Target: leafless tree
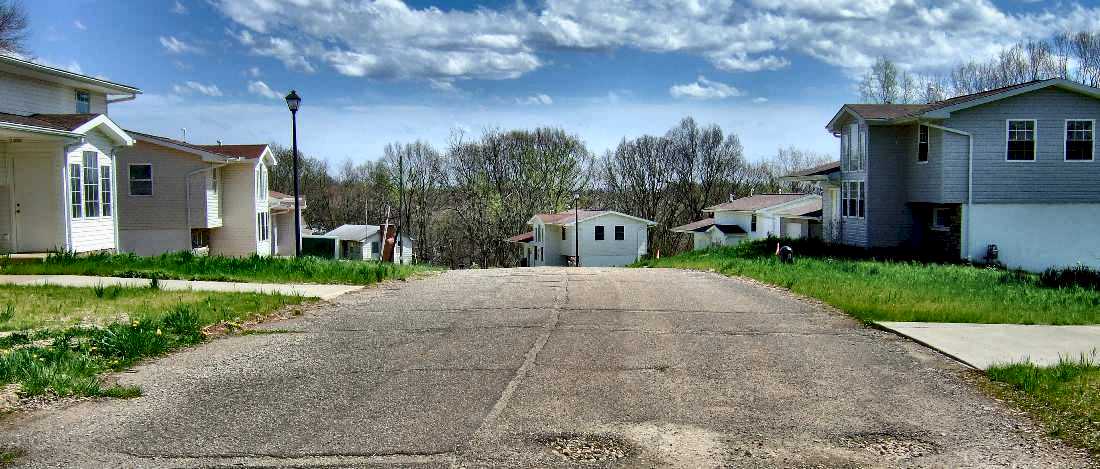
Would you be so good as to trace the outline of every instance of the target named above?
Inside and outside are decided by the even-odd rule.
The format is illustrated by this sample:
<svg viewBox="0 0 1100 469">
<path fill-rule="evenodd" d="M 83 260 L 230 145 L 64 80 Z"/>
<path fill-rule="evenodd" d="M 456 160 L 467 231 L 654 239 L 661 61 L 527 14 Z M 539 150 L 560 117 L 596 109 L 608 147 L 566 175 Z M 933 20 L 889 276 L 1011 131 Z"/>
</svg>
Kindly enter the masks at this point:
<svg viewBox="0 0 1100 469">
<path fill-rule="evenodd" d="M 0 0 L 0 53 L 24 53 L 24 43 L 28 22 L 26 14 L 21 3 L 17 0 Z"/>
</svg>

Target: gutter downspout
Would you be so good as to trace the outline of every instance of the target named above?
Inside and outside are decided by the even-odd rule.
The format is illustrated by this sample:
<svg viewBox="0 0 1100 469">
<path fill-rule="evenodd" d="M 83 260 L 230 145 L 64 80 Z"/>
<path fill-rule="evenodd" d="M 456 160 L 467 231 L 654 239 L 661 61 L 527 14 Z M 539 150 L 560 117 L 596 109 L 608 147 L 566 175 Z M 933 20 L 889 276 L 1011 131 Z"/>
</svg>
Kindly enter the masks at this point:
<svg viewBox="0 0 1100 469">
<path fill-rule="evenodd" d="M 963 256 L 967 261 L 972 261 L 969 244 L 970 240 L 970 217 L 972 213 L 973 201 L 973 137 L 970 133 L 956 129 L 941 126 L 929 123 L 921 123 L 918 119 L 918 125 L 925 125 L 929 127 L 956 134 L 966 136 L 968 140 L 968 144 L 967 163 L 968 161 L 966 216 L 963 217 Z"/>
</svg>

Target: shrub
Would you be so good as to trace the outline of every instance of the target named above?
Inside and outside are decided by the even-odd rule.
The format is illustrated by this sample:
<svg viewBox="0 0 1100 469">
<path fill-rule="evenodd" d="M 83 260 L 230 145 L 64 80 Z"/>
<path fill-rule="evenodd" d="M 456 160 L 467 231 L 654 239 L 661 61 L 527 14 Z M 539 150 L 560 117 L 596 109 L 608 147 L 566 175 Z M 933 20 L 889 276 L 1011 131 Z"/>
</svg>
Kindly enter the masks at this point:
<svg viewBox="0 0 1100 469">
<path fill-rule="evenodd" d="M 1078 287 L 1096 290 L 1100 290 L 1100 270 L 1095 270 L 1083 265 L 1078 265 L 1073 267 L 1061 268 L 1051 268 L 1044 271 L 1040 276 L 1040 283 L 1044 286 L 1052 288 L 1057 288 Z"/>
</svg>

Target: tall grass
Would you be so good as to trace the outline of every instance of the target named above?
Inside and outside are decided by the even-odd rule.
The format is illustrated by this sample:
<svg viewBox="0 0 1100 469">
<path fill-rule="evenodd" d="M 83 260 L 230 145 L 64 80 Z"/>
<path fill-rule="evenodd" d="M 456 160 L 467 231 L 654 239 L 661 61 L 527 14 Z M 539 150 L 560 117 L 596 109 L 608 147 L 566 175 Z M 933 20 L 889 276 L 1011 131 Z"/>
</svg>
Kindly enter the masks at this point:
<svg viewBox="0 0 1100 469">
<path fill-rule="evenodd" d="M 651 259 L 640 262 L 635 266 L 664 267 L 710 270 L 733 276 L 743 276 L 790 289 L 795 293 L 820 299 L 864 321 L 899 321 L 1034 324 L 1100 324 L 1100 291 L 1076 287 L 1050 288 L 1042 286 L 1034 274 L 962 265 L 926 263 L 912 260 L 864 260 L 849 252 L 840 252 L 844 257 L 806 257 L 807 252 L 823 256 L 829 254 L 828 248 L 816 248 L 807 244 L 795 249 L 796 259 L 793 264 L 781 264 L 773 255 L 777 239 L 744 243 L 735 247 L 693 252 L 657 260 Z"/>
<path fill-rule="evenodd" d="M 288 283 L 320 283 L 366 285 L 389 279 L 404 279 L 416 273 L 431 269 L 425 266 L 415 266 L 367 261 L 337 261 L 313 257 L 293 258 L 279 258 L 259 256 L 242 257 L 196 256 L 187 251 L 156 256 L 145 257 L 128 254 L 111 254 L 75 255 L 71 253 L 53 253 L 40 263 L 18 263 L 0 260 L 0 272 L 7 274 L 57 274 L 132 277 L 139 278 L 255 282 Z"/>
</svg>

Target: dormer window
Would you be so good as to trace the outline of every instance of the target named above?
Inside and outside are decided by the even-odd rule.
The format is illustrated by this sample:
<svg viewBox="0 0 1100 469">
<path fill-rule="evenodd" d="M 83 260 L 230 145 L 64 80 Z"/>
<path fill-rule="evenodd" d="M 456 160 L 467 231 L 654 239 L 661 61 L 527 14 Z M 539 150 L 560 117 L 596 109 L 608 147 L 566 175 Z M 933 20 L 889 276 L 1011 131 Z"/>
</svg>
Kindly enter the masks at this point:
<svg viewBox="0 0 1100 469">
<path fill-rule="evenodd" d="M 90 95 L 88 91 L 82 90 L 76 90 L 76 108 L 75 112 L 78 114 L 87 114 L 91 113 L 90 104 Z"/>
</svg>

